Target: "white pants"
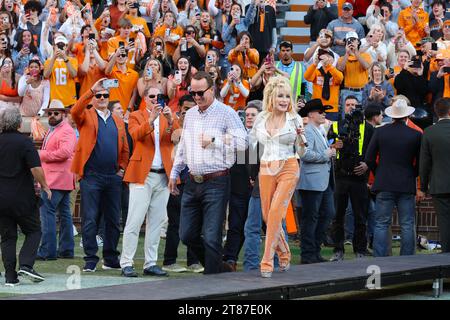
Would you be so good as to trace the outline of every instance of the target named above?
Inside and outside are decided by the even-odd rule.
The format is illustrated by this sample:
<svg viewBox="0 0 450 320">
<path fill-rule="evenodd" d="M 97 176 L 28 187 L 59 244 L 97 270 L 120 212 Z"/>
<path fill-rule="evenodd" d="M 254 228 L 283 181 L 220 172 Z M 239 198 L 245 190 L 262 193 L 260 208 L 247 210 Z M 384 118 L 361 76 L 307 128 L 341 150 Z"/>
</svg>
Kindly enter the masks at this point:
<svg viewBox="0 0 450 320">
<path fill-rule="evenodd" d="M 135 255 L 138 243 L 140 230 L 145 218 L 146 218 L 146 224 L 144 250 L 145 256 L 144 269 L 156 264 L 158 257 L 158 249 L 161 229 L 167 218 L 167 205 L 170 193 L 168 187 L 168 181 L 165 174 L 159 174 L 150 172 L 147 177 L 144 185 L 131 183 L 129 187 L 130 191 L 128 216 L 123 236 L 123 245 L 120 263 L 121 267 L 133 266 L 133 259 Z"/>
</svg>

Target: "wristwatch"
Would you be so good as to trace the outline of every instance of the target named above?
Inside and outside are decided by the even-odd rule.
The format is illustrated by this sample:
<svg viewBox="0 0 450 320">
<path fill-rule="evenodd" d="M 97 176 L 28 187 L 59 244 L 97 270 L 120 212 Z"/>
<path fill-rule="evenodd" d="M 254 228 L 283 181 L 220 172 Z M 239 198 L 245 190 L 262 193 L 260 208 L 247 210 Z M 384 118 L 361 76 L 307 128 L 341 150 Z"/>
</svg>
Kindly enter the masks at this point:
<svg viewBox="0 0 450 320">
<path fill-rule="evenodd" d="M 70 60 L 68 59 L 64 60 L 64 62 L 66 63 Z"/>
<path fill-rule="evenodd" d="M 211 143 L 214 143 L 215 141 L 215 137 L 212 137 L 211 139 Z"/>
</svg>

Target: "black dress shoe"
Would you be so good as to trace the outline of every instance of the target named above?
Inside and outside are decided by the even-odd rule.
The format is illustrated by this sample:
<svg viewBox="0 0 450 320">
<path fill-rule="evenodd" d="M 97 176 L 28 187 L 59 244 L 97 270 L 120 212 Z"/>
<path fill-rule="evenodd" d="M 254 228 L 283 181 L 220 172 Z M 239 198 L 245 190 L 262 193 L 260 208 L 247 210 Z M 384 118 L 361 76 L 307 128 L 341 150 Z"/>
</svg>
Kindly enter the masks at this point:
<svg viewBox="0 0 450 320">
<path fill-rule="evenodd" d="M 328 260 L 324 259 L 320 254 L 318 257 L 317 255 L 317 259 L 316 263 L 319 263 L 328 262 Z"/>
<path fill-rule="evenodd" d="M 159 266 L 155 265 L 153 266 L 151 266 L 145 269 L 144 269 L 143 273 L 144 275 L 157 276 L 168 276 L 168 274 L 167 272 L 162 270 Z"/>
<path fill-rule="evenodd" d="M 74 259 L 74 256 L 72 255 L 60 255 L 60 254 L 56 257 L 59 259 Z"/>
<path fill-rule="evenodd" d="M 37 256 L 35 260 L 42 261 L 53 261 L 58 259 L 55 257 L 47 257 Z"/>
</svg>

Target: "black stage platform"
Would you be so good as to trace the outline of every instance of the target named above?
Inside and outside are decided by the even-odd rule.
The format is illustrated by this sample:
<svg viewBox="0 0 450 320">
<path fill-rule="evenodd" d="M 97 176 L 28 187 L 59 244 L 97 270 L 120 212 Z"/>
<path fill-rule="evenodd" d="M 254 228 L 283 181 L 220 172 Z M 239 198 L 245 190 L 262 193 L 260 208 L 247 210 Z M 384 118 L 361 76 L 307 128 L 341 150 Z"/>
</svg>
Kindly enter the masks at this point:
<svg viewBox="0 0 450 320">
<path fill-rule="evenodd" d="M 142 283 L 85 289 L 23 296 L 12 298 L 16 300 L 119 300 L 161 300 L 184 299 L 293 299 L 312 296 L 364 289 L 371 272 L 366 269 L 371 266 L 379 266 L 381 273 L 381 288 L 389 285 L 404 284 L 418 281 L 450 278 L 450 253 L 445 254 L 424 254 L 412 256 L 402 256 L 379 258 L 372 258 L 339 262 L 292 266 L 290 270 L 284 273 L 274 272 L 272 278 L 268 279 L 261 278 L 257 272 L 249 273 L 227 273 L 189 278 L 146 282 Z"/>
</svg>

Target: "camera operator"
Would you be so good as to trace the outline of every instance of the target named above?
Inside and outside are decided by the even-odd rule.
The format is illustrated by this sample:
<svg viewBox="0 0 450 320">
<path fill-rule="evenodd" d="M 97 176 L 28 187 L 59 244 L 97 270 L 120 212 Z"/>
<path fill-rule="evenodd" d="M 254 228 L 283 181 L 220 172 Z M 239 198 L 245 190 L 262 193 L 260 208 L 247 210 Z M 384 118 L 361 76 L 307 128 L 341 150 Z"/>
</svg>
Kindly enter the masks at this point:
<svg viewBox="0 0 450 320">
<path fill-rule="evenodd" d="M 357 105 L 358 101 L 354 96 L 348 96 L 345 101 L 345 118 L 333 123 L 329 133 L 329 137 L 336 137 L 334 146 L 337 150 L 335 171 L 336 183 L 335 199 L 336 201 L 336 215 L 331 228 L 332 236 L 335 242 L 334 254 L 330 261 L 340 261 L 344 259 L 344 233 L 345 217 L 349 197 L 354 215 L 354 225 L 353 248 L 355 254 L 358 259 L 368 255 L 366 232 L 366 224 L 369 201 L 369 195 L 367 186 L 368 178 L 368 166 L 363 161 L 367 147 L 373 134 L 374 130 L 373 126 L 366 123 L 361 105 Z"/>
</svg>

